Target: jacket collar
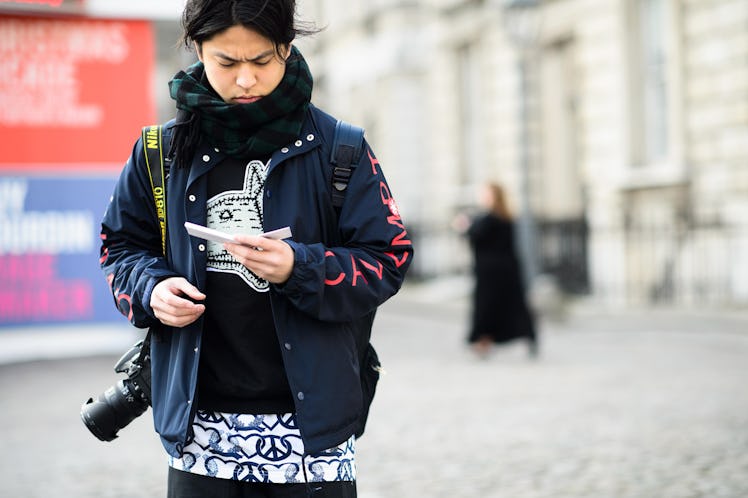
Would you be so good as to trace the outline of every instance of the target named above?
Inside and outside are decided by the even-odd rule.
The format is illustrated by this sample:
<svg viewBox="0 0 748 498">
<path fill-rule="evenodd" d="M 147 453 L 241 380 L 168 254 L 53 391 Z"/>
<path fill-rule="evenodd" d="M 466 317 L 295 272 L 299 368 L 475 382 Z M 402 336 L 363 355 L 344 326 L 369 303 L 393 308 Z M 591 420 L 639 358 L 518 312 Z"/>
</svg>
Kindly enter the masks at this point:
<svg viewBox="0 0 748 498">
<path fill-rule="evenodd" d="M 300 132 L 296 139 L 284 146 L 274 152 L 271 157 L 268 166 L 268 174 L 279 164 L 288 159 L 307 152 L 316 147 L 320 146 L 321 140 L 314 124 L 308 113 Z"/>
<path fill-rule="evenodd" d="M 305 153 L 312 149 L 321 145 L 322 141 L 317 129 L 313 121 L 308 113 L 301 130 L 298 136 L 292 141 L 274 152 L 271 156 L 268 166 L 268 174 L 279 164 L 288 159 Z M 188 183 L 191 183 L 201 176 L 205 174 L 226 157 L 226 154 L 219 149 L 210 146 L 203 142 L 197 147 L 190 172 Z"/>
<path fill-rule="evenodd" d="M 188 184 L 190 184 L 198 178 L 211 170 L 214 166 L 222 161 L 227 156 L 220 149 L 211 147 L 203 142 L 197 148 L 194 155 L 189 175 Z"/>
</svg>

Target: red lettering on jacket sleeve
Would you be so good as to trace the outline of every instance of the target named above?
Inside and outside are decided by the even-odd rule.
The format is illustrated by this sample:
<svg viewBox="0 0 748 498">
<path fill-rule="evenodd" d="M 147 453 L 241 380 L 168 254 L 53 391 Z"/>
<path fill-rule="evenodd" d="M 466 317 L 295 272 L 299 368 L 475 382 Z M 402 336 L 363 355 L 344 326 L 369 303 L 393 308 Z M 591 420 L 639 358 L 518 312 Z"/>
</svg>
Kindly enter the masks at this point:
<svg viewBox="0 0 748 498">
<path fill-rule="evenodd" d="M 354 258 L 351 254 L 352 274 L 353 275 L 351 285 L 355 287 L 357 284 L 357 280 L 359 275 L 364 281 L 364 283 L 368 284 L 368 282 L 363 274 L 358 268 Z"/>
<path fill-rule="evenodd" d="M 108 248 L 104 247 L 101 253 L 100 262 L 100 264 L 102 264 L 107 260 L 108 256 Z M 101 233 L 100 236 L 100 240 L 101 238 L 102 242 L 107 240 L 107 238 L 106 234 Z"/>
<path fill-rule="evenodd" d="M 380 194 L 381 200 L 383 205 L 389 205 L 389 202 L 392 198 L 391 194 L 388 187 L 385 183 L 380 181 Z"/>
<path fill-rule="evenodd" d="M 403 265 L 407 260 L 409 256 L 409 252 L 404 252 L 400 258 L 395 254 L 391 252 L 385 252 L 386 255 L 393 259 L 397 267 L 399 267 Z"/>
<path fill-rule="evenodd" d="M 379 280 L 382 280 L 383 276 L 383 266 L 381 262 L 377 261 L 378 267 L 362 259 L 359 259 L 359 262 L 366 268 L 376 274 Z"/>
<path fill-rule="evenodd" d="M 345 273 L 341 272 L 335 279 L 326 279 L 325 281 L 325 285 L 334 286 L 338 285 L 339 284 L 343 281 L 345 277 Z M 333 252 L 329 250 L 325 252 L 325 256 L 328 257 L 333 257 L 334 253 Z"/>
<path fill-rule="evenodd" d="M 380 195 L 382 202 L 389 210 L 390 214 L 387 218 L 387 223 L 400 229 L 400 233 L 393 238 L 390 244 L 393 246 L 409 246 L 413 243 L 407 238 L 407 231 L 402 223 L 399 209 L 387 186 L 384 182 L 380 182 Z"/>
<path fill-rule="evenodd" d="M 372 174 L 375 175 L 377 174 L 376 165 L 378 165 L 379 161 L 372 155 L 370 150 L 367 149 L 367 155 L 370 161 L 372 168 Z"/>
<path fill-rule="evenodd" d="M 401 229 L 400 233 L 394 237 L 390 243 L 390 245 L 395 246 L 411 246 L 412 242 L 407 238 L 407 231 L 402 223 L 400 217 L 389 216 L 387 219 L 388 223 Z"/>
<path fill-rule="evenodd" d="M 131 302 L 131 298 L 129 295 L 119 292 L 119 289 L 114 291 L 117 307 L 122 314 L 126 316 L 129 321 L 132 321 L 133 317 L 133 312 Z M 126 308 L 124 305 L 126 302 Z"/>
</svg>

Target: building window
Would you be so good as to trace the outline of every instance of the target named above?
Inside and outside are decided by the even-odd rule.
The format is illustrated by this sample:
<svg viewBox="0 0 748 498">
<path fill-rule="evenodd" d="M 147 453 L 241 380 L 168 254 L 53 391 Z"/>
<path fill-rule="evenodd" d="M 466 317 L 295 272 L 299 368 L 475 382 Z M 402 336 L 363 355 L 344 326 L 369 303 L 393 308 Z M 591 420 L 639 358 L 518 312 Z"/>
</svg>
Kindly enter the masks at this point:
<svg viewBox="0 0 748 498">
<path fill-rule="evenodd" d="M 633 4 L 635 11 L 632 17 L 634 28 L 631 32 L 633 36 L 632 45 L 632 77 L 634 112 L 633 132 L 634 136 L 635 162 L 639 164 L 650 164 L 666 160 L 669 152 L 669 140 L 670 130 L 668 88 L 668 67 L 670 63 L 668 47 L 669 33 L 671 24 L 668 13 L 667 0 L 634 0 Z"/>
<path fill-rule="evenodd" d="M 460 150 L 459 171 L 458 181 L 460 185 L 467 186 L 478 183 L 487 177 L 483 160 L 482 139 L 480 128 L 481 90 L 480 86 L 481 78 L 476 44 L 468 43 L 457 47 L 457 62 L 459 119 L 461 135 L 459 139 Z"/>
</svg>

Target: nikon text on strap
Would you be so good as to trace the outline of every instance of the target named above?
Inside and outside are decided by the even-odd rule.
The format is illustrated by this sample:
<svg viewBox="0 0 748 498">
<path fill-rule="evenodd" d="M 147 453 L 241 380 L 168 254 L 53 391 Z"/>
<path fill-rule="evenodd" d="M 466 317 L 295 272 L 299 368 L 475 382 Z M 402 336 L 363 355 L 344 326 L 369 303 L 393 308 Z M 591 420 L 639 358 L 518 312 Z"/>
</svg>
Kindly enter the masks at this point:
<svg viewBox="0 0 748 498">
<path fill-rule="evenodd" d="M 142 128 L 142 139 L 144 150 L 145 160 L 148 168 L 156 212 L 158 217 L 161 235 L 162 249 L 163 254 L 166 255 L 166 193 L 165 182 L 166 176 L 164 168 L 163 139 L 162 126 L 155 125 Z"/>
</svg>

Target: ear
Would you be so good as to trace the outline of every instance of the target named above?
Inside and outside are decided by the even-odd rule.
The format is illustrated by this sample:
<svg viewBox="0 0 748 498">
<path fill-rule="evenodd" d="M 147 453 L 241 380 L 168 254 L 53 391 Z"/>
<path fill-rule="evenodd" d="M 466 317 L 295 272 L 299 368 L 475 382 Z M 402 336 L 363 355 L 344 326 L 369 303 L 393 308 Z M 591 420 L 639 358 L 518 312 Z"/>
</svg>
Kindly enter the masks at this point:
<svg viewBox="0 0 748 498">
<path fill-rule="evenodd" d="M 281 48 L 281 53 L 283 56 L 283 61 L 287 60 L 291 53 L 291 50 L 292 44 L 290 43 Z"/>
<path fill-rule="evenodd" d="M 200 62 L 203 62 L 202 53 L 202 48 L 200 44 L 196 42 L 193 42 L 194 44 L 195 51 Z"/>
</svg>

